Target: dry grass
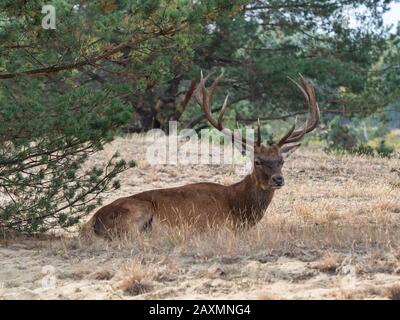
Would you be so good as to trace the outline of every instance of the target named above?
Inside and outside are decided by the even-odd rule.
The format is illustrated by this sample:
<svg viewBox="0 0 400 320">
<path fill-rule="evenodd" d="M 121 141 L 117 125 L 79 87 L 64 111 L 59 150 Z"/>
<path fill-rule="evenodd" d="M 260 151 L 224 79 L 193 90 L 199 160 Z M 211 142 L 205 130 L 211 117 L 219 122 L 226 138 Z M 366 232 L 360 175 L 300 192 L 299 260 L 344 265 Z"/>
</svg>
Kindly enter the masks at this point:
<svg viewBox="0 0 400 320">
<path fill-rule="evenodd" d="M 385 290 L 385 294 L 388 299 L 395 300 L 400 300 L 400 283 L 398 283 L 390 287 Z"/>
<path fill-rule="evenodd" d="M 109 280 L 114 276 L 112 272 L 108 270 L 102 270 L 100 271 L 94 272 L 91 276 L 92 279 L 97 280 Z"/>
<path fill-rule="evenodd" d="M 381 299 L 400 300 L 400 284 L 394 284 L 396 285 L 391 285 L 384 287 L 376 285 L 370 286 L 365 286 L 364 288 L 356 289 L 342 289 L 344 288 L 339 289 L 332 294 L 332 298 L 333 297 L 340 300 L 345 300 L 368 299 Z"/>
<path fill-rule="evenodd" d="M 332 273 L 336 273 L 337 270 L 341 265 L 344 259 L 344 256 L 330 253 L 326 253 L 321 259 L 316 262 L 311 264 L 311 268 L 318 270 L 322 272 Z"/>
<path fill-rule="evenodd" d="M 141 262 L 133 261 L 123 265 L 120 270 L 118 276 L 121 279 L 119 283 L 118 288 L 128 295 L 134 296 L 142 294 L 151 290 L 152 287 L 151 280 L 154 275 L 151 269 L 146 268 Z"/>
<path fill-rule="evenodd" d="M 260 293 L 256 296 L 257 301 L 258 300 L 281 300 L 283 299 L 279 296 L 275 294 L 269 293 L 266 291 L 264 291 Z"/>
<path fill-rule="evenodd" d="M 18 286 L 35 286 L 27 283 L 36 283 L 32 279 L 24 281 L 24 264 L 40 273 L 41 267 L 50 263 L 65 269 L 59 272 L 61 285 L 73 283 L 95 287 L 90 293 L 81 292 L 82 297 L 92 297 L 95 292 L 102 292 L 104 298 L 202 298 L 218 297 L 272 299 L 300 298 L 305 299 L 322 298 L 335 299 L 398 298 L 398 286 L 392 285 L 400 280 L 400 203 L 398 186 L 400 165 L 400 158 L 387 159 L 353 156 L 335 156 L 316 151 L 302 149 L 286 161 L 284 171 L 286 186 L 276 194 L 264 217 L 256 227 L 239 233 L 228 228 L 215 228 L 199 233 L 189 225 L 172 227 L 167 227 L 156 222 L 151 233 L 144 235 L 135 233 L 112 242 L 94 238 L 85 239 L 75 238 L 3 241 L 0 251 L 0 299 L 2 282 L 8 286 L 9 273 L 15 272 L 12 286 L 18 293 Z M 150 166 L 145 159 L 145 146 L 142 136 L 119 138 L 94 157 L 89 164 L 103 164 L 117 149 L 126 160 L 134 159 L 139 165 L 121 176 L 121 190 L 107 195 L 104 203 L 148 189 L 178 186 L 183 184 L 205 181 L 229 184 L 239 181 L 246 173 L 243 166 L 170 166 L 166 165 Z M 87 266 L 92 272 L 87 274 L 69 266 L 75 261 Z M 45 297 L 58 298 L 60 288 Z M 69 291 L 65 296 L 78 296 Z M 351 286 L 346 285 L 349 278 Z"/>
</svg>

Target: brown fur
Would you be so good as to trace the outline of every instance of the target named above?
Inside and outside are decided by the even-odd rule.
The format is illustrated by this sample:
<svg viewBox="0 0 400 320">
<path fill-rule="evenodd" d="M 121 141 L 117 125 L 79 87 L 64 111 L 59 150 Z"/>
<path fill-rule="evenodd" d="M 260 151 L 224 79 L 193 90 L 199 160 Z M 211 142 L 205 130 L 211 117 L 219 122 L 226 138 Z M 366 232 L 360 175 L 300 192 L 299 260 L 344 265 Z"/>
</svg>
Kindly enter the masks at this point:
<svg viewBox="0 0 400 320">
<path fill-rule="evenodd" d="M 281 167 L 278 163 L 283 159 L 278 146 L 266 147 L 262 146 L 256 150 L 255 157 L 266 160 L 272 161 L 272 168 L 254 168 L 252 173 L 238 183 L 229 186 L 225 186 L 213 183 L 199 183 L 186 185 L 181 187 L 146 191 L 129 197 L 121 198 L 105 206 L 96 212 L 89 224 L 92 225 L 96 234 L 105 237 L 132 231 L 135 227 L 138 231 L 149 229 L 154 219 L 160 222 L 175 225 L 186 224 L 201 229 L 211 226 L 225 225 L 229 224 L 235 227 L 253 226 L 262 218 L 273 197 L 276 188 L 271 181 L 272 175 L 281 174 Z"/>
</svg>

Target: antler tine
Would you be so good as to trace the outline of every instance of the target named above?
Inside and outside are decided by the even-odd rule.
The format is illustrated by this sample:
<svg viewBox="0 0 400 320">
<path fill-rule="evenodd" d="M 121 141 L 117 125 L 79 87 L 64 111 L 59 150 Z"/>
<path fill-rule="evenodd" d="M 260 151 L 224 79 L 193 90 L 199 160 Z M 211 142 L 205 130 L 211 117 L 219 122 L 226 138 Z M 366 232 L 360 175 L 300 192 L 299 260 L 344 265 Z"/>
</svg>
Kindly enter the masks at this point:
<svg viewBox="0 0 400 320">
<path fill-rule="evenodd" d="M 304 96 L 309 106 L 310 112 L 308 118 L 301 128 L 295 131 L 295 125 L 293 125 L 289 131 L 277 144 L 281 146 L 289 143 L 298 142 L 306 133 L 310 132 L 316 128 L 319 122 L 320 118 L 320 112 L 316 98 L 315 93 L 313 86 L 306 82 L 303 76 L 300 74 L 301 85 L 297 82 L 290 78 L 289 79 L 300 89 Z"/>
<path fill-rule="evenodd" d="M 278 143 L 279 147 L 280 146 L 284 145 L 286 140 L 291 136 L 294 131 L 296 127 L 297 121 L 297 117 L 296 115 L 295 120 L 292 126 L 284 137 L 282 137 Z"/>
<path fill-rule="evenodd" d="M 210 72 L 204 79 L 203 72 L 201 69 L 201 80 L 204 80 L 205 83 L 211 75 L 212 76 L 215 72 Z"/>
<path fill-rule="evenodd" d="M 215 119 L 212 114 L 211 105 L 212 97 L 221 80 L 225 77 L 223 72 L 215 79 L 209 88 L 206 88 L 206 82 L 212 73 L 204 77 L 203 72 L 201 72 L 201 77 L 200 81 L 199 86 L 194 95 L 197 102 L 201 107 L 207 119 L 211 125 L 226 135 L 234 139 L 235 145 L 238 142 L 247 149 L 250 149 L 251 147 L 240 134 L 236 133 L 229 129 L 223 126 L 223 118 L 226 110 L 228 106 L 229 93 L 226 97 L 223 104 L 219 114 L 218 119 Z"/>
<path fill-rule="evenodd" d="M 204 97 L 204 93 L 207 98 L 208 106 L 209 106 L 216 88 L 218 88 L 217 87 L 224 76 L 224 72 L 221 73 L 213 82 L 211 86 L 207 89 L 206 87 L 206 83 L 210 76 L 211 76 L 215 73 L 213 72 L 210 73 L 205 77 L 204 78 L 203 71 L 201 71 L 201 78 L 200 82 L 203 95 Z"/>
<path fill-rule="evenodd" d="M 219 129 L 220 127 L 222 131 L 223 125 L 223 118 L 228 105 L 228 101 L 229 95 L 228 93 L 224 101 L 223 105 L 221 109 L 220 114 L 218 118 L 218 123 Z"/>
<path fill-rule="evenodd" d="M 211 100 L 215 90 L 219 84 L 220 82 L 224 77 L 224 72 L 221 72 L 221 73 L 213 82 L 210 87 L 210 102 Z"/>
<path fill-rule="evenodd" d="M 258 117 L 257 122 L 257 146 L 260 147 L 262 142 L 261 133 L 261 129 L 260 120 Z"/>
<path fill-rule="evenodd" d="M 308 121 L 307 119 L 304 125 L 303 125 L 301 129 L 294 132 L 293 132 L 291 136 L 285 140 L 283 144 L 285 144 L 297 142 L 301 140 L 307 132 Z"/>
<path fill-rule="evenodd" d="M 299 89 L 302 92 L 306 99 L 309 104 L 309 97 L 306 91 L 305 90 L 305 86 L 303 85 L 307 84 L 304 79 L 303 75 L 300 74 L 301 85 L 296 81 L 293 78 L 289 77 L 288 77 L 290 81 L 294 83 Z"/>
<path fill-rule="evenodd" d="M 199 104 L 203 111 L 207 119 L 212 125 L 218 129 L 218 124 L 212 116 L 210 103 L 211 101 L 206 86 L 206 82 L 209 77 L 212 73 L 211 73 L 205 77 L 204 76 L 202 70 L 201 72 L 201 77 L 199 85 L 194 95 L 197 102 Z"/>
</svg>

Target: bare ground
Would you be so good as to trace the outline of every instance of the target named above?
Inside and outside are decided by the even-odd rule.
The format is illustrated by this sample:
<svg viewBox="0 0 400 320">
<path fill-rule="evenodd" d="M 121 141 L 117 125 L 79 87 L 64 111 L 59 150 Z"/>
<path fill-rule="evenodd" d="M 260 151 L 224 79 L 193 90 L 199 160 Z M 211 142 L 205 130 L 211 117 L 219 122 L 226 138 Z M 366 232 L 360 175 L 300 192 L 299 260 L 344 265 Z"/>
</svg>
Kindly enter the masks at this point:
<svg viewBox="0 0 400 320">
<path fill-rule="evenodd" d="M 199 234 L 189 228 L 171 228 L 167 230 L 157 225 L 151 234 L 134 236 L 124 241 L 81 240 L 75 233 L 67 236 L 44 239 L 4 239 L 0 241 L 0 299 L 227 299 L 400 299 L 400 161 L 398 155 L 391 160 L 367 157 L 326 155 L 320 151 L 303 148 L 291 157 L 285 165 L 286 186 L 276 194 L 262 221 L 254 229 L 238 234 L 226 229 Z M 122 175 L 120 191 L 106 195 L 105 203 L 126 195 L 145 190 L 202 181 L 230 184 L 240 180 L 244 173 L 243 167 L 221 166 L 150 166 L 145 159 L 145 145 L 142 137 L 119 138 L 91 160 L 91 164 L 101 164 L 117 150 L 127 159 L 135 159 L 139 166 Z"/>
</svg>

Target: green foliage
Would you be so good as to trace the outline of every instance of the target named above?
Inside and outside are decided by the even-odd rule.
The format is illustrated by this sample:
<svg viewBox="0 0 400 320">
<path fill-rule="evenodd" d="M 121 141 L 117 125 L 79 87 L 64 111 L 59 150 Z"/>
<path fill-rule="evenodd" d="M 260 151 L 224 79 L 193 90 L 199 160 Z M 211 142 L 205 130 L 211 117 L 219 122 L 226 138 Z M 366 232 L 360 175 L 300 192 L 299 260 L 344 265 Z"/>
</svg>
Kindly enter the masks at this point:
<svg viewBox="0 0 400 320">
<path fill-rule="evenodd" d="M 321 137 L 326 143 L 325 151 L 329 152 L 344 153 L 352 153 L 362 155 L 390 157 L 394 151 L 394 148 L 386 143 L 384 139 L 388 131 L 383 125 L 376 127 L 368 134 L 365 121 L 363 126 L 360 125 L 359 121 L 355 120 L 344 125 L 340 117 L 335 116 L 328 124 L 321 136 Z M 381 140 L 377 146 L 371 145 L 371 141 L 378 138 Z"/>
<path fill-rule="evenodd" d="M 105 166 L 88 167 L 86 162 L 90 156 L 102 149 L 105 144 L 111 141 L 119 129 L 130 122 L 134 114 L 132 106 L 142 99 L 146 90 L 165 83 L 174 78 L 177 65 L 183 72 L 193 57 L 195 44 L 202 36 L 202 28 L 220 15 L 228 15 L 241 1 L 203 1 L 194 4 L 185 0 L 94 0 L 13 1 L 5 0 L 0 5 L 0 141 L 0 191 L 3 196 L 0 203 L 0 229 L 32 234 L 44 232 L 57 228 L 69 228 L 101 203 L 101 193 L 121 187 L 116 175 L 135 165 L 134 161 L 128 164 L 116 155 L 110 159 Z M 56 9 L 56 30 L 46 30 L 41 27 L 41 21 L 44 15 L 41 11 L 43 4 L 53 4 Z"/>
<path fill-rule="evenodd" d="M 360 143 L 359 145 L 352 150 L 350 150 L 350 151 L 360 155 L 363 155 L 374 156 L 374 148 L 364 143 Z"/>
<path fill-rule="evenodd" d="M 192 78 L 197 77 L 200 69 L 214 71 L 224 70 L 226 79 L 220 92 L 215 98 L 215 106 L 221 105 L 226 91 L 230 92 L 230 100 L 238 115 L 236 121 L 254 125 L 258 115 L 264 118 L 274 118 L 306 111 L 303 97 L 296 87 L 288 80 L 288 76 L 297 79 L 299 72 L 314 83 L 323 114 L 343 114 L 347 117 L 364 117 L 382 111 L 387 104 L 399 100 L 398 71 L 399 44 L 398 37 L 391 37 L 382 23 L 382 14 L 388 7 L 389 1 L 371 0 L 367 1 L 353 0 L 343 0 L 327 1 L 322 0 L 296 1 L 278 0 L 274 1 L 260 0 L 251 0 L 234 19 L 223 17 L 217 20 L 213 28 L 208 28 L 209 37 L 195 52 L 195 62 L 192 68 Z M 192 125 L 193 116 L 189 113 L 183 116 Z M 348 24 L 350 17 L 358 22 L 354 27 Z M 356 16 L 351 16 L 351 12 L 357 12 Z M 383 73 L 387 66 L 392 67 Z M 247 102 L 250 108 L 241 102 Z"/>
<path fill-rule="evenodd" d="M 383 157 L 391 157 L 394 151 L 394 148 L 391 146 L 387 145 L 385 140 L 381 140 L 376 150 L 379 155 Z"/>
<path fill-rule="evenodd" d="M 108 97 L 102 92 L 87 92 L 81 87 L 62 95 L 52 94 L 47 96 L 35 85 L 33 89 L 25 87 L 26 82 L 21 80 L 18 87 L 21 91 L 15 90 L 11 91 L 3 90 L 2 105 L 0 116 L 3 125 L 0 130 L 0 191 L 10 199 L 0 207 L 0 224 L 3 228 L 27 233 L 44 232 L 55 227 L 67 228 L 78 222 L 80 218 L 94 207 L 88 206 L 104 191 L 109 189 L 108 184 L 113 181 L 112 188 L 117 188 L 116 175 L 128 168 L 126 162 L 113 157 L 104 168 L 94 167 L 86 170 L 82 167 L 90 155 L 102 149 L 102 146 L 112 138 L 112 128 L 125 124 L 130 119 L 131 113 L 118 99 Z M 17 95 L 19 99 L 11 99 L 10 94 Z"/>
<path fill-rule="evenodd" d="M 349 151 L 354 150 L 357 146 L 357 138 L 353 128 L 348 126 L 342 125 L 340 117 L 336 116 L 333 120 L 330 121 L 325 131 L 322 135 L 322 138 L 327 142 L 326 151 Z"/>
</svg>

